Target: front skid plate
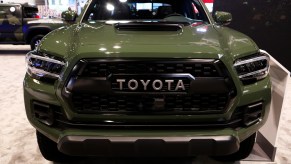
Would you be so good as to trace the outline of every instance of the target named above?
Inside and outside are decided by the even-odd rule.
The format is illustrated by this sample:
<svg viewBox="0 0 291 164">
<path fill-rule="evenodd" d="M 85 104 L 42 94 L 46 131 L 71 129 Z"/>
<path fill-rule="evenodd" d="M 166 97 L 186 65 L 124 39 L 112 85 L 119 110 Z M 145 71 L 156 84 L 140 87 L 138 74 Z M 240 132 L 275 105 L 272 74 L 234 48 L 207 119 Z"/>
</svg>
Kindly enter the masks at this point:
<svg viewBox="0 0 291 164">
<path fill-rule="evenodd" d="M 239 150 L 239 142 L 237 138 L 233 136 L 223 136 L 191 137 L 106 137 L 78 136 L 64 136 L 59 140 L 58 145 L 58 149 L 62 152 L 69 155 L 76 156 L 89 156 L 122 157 L 136 156 L 138 157 L 142 156 L 151 157 L 179 157 L 199 155 L 225 155 L 233 153 Z"/>
</svg>

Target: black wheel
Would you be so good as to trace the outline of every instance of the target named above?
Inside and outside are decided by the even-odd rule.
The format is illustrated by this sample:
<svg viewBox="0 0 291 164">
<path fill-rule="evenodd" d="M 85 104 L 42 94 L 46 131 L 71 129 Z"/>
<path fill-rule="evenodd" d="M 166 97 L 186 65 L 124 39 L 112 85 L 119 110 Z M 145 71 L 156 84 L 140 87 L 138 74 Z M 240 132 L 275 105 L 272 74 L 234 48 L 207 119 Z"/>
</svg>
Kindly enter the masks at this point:
<svg viewBox="0 0 291 164">
<path fill-rule="evenodd" d="M 69 162 L 77 159 L 75 158 L 77 157 L 72 157 L 64 154 L 58 151 L 57 146 L 57 144 L 53 141 L 48 138 L 39 132 L 37 130 L 36 134 L 37 136 L 37 140 L 40 151 L 44 158 L 50 161 L 59 162 Z"/>
<path fill-rule="evenodd" d="M 45 35 L 38 35 L 34 36 L 31 40 L 30 44 L 31 48 L 31 50 L 34 50 L 39 44 L 41 40 L 44 36 Z"/>
<path fill-rule="evenodd" d="M 256 133 L 255 133 L 249 137 L 242 142 L 240 143 L 240 147 L 238 151 L 232 154 L 224 156 L 219 156 L 213 157 L 215 160 L 220 161 L 227 162 L 234 161 L 238 161 L 244 159 L 248 157 L 252 151 L 253 147 L 255 143 L 256 137 Z"/>
</svg>

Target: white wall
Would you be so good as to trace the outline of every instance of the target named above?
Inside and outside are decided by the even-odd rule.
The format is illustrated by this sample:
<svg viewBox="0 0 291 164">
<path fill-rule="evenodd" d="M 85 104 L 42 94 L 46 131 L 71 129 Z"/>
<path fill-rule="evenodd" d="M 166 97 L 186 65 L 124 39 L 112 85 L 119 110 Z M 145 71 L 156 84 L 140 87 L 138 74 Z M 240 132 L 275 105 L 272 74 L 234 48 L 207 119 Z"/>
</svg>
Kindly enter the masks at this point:
<svg viewBox="0 0 291 164">
<path fill-rule="evenodd" d="M 77 1 L 79 5 L 77 6 L 77 10 L 78 14 L 80 14 L 82 9 L 87 1 L 88 0 L 77 0 Z"/>
<path fill-rule="evenodd" d="M 17 3 L 28 3 L 26 2 L 30 3 L 35 4 L 35 0 L 0 0 L 3 1 L 5 3 L 12 3 L 10 2 Z"/>
<path fill-rule="evenodd" d="M 1 1 L 3 1 L 3 3 L 9 3 L 13 2 L 14 3 L 27 3 L 34 4 L 38 5 L 39 10 L 39 14 L 42 18 L 51 17 L 60 17 L 61 13 L 66 10 L 69 8 L 67 7 L 71 7 L 73 10 L 78 11 L 78 15 L 80 13 L 82 8 L 87 1 L 88 0 L 75 0 L 76 3 L 70 4 L 71 0 L 54 0 L 54 5 L 52 2 L 53 0 L 0 0 Z"/>
<path fill-rule="evenodd" d="M 0 0 L 1 1 L 3 1 L 3 3 L 12 3 L 10 2 L 17 3 L 29 3 L 39 5 L 45 5 L 45 1 L 47 0 Z"/>
</svg>

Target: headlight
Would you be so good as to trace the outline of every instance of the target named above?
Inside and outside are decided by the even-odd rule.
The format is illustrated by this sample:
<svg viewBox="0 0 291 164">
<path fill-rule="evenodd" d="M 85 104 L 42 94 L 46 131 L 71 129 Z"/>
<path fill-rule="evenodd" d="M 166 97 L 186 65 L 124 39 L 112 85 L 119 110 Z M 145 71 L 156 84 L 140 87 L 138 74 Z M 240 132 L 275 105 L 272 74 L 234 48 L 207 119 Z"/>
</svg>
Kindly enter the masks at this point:
<svg viewBox="0 0 291 164">
<path fill-rule="evenodd" d="M 239 77 L 243 82 L 252 81 L 256 81 L 264 78 L 268 75 L 269 69 L 269 55 L 266 51 L 260 50 L 258 54 L 243 58 L 239 59 L 236 62 L 235 60 L 234 66 Z"/>
<path fill-rule="evenodd" d="M 49 56 L 45 54 L 41 54 L 37 52 L 33 51 L 30 51 L 26 56 L 27 69 L 27 73 L 34 78 L 40 79 L 43 78 L 54 79 L 58 79 L 60 76 L 62 72 L 64 65 L 65 67 L 65 62 L 62 61 L 51 56 Z"/>
</svg>

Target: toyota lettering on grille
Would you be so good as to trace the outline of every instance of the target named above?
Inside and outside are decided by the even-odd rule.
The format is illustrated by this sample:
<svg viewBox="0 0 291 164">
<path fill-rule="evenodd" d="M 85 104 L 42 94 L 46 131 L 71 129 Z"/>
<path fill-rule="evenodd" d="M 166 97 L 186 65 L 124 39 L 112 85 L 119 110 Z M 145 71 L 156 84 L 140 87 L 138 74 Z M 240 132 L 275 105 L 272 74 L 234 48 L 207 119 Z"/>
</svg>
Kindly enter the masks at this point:
<svg viewBox="0 0 291 164">
<path fill-rule="evenodd" d="M 154 94 L 163 92 L 163 94 L 167 94 L 178 93 L 184 94 L 188 93 L 189 89 L 190 89 L 191 81 L 195 80 L 195 79 L 192 75 L 188 74 L 115 74 L 110 77 L 111 82 L 112 90 L 117 93 L 121 92 L 124 93 L 124 92 L 129 93 L 135 93 Z"/>
<path fill-rule="evenodd" d="M 165 87 L 163 86 L 167 86 L 167 90 L 170 91 L 184 91 L 186 90 L 185 87 L 183 80 L 161 80 L 157 79 L 153 80 L 138 80 L 132 79 L 127 81 L 126 79 L 116 79 L 117 84 L 118 82 L 119 90 L 122 91 L 126 87 L 131 90 L 134 91 L 141 87 L 143 91 L 147 91 L 152 89 L 156 91 L 160 91 Z M 172 89 L 174 86 L 174 90 Z"/>
</svg>

